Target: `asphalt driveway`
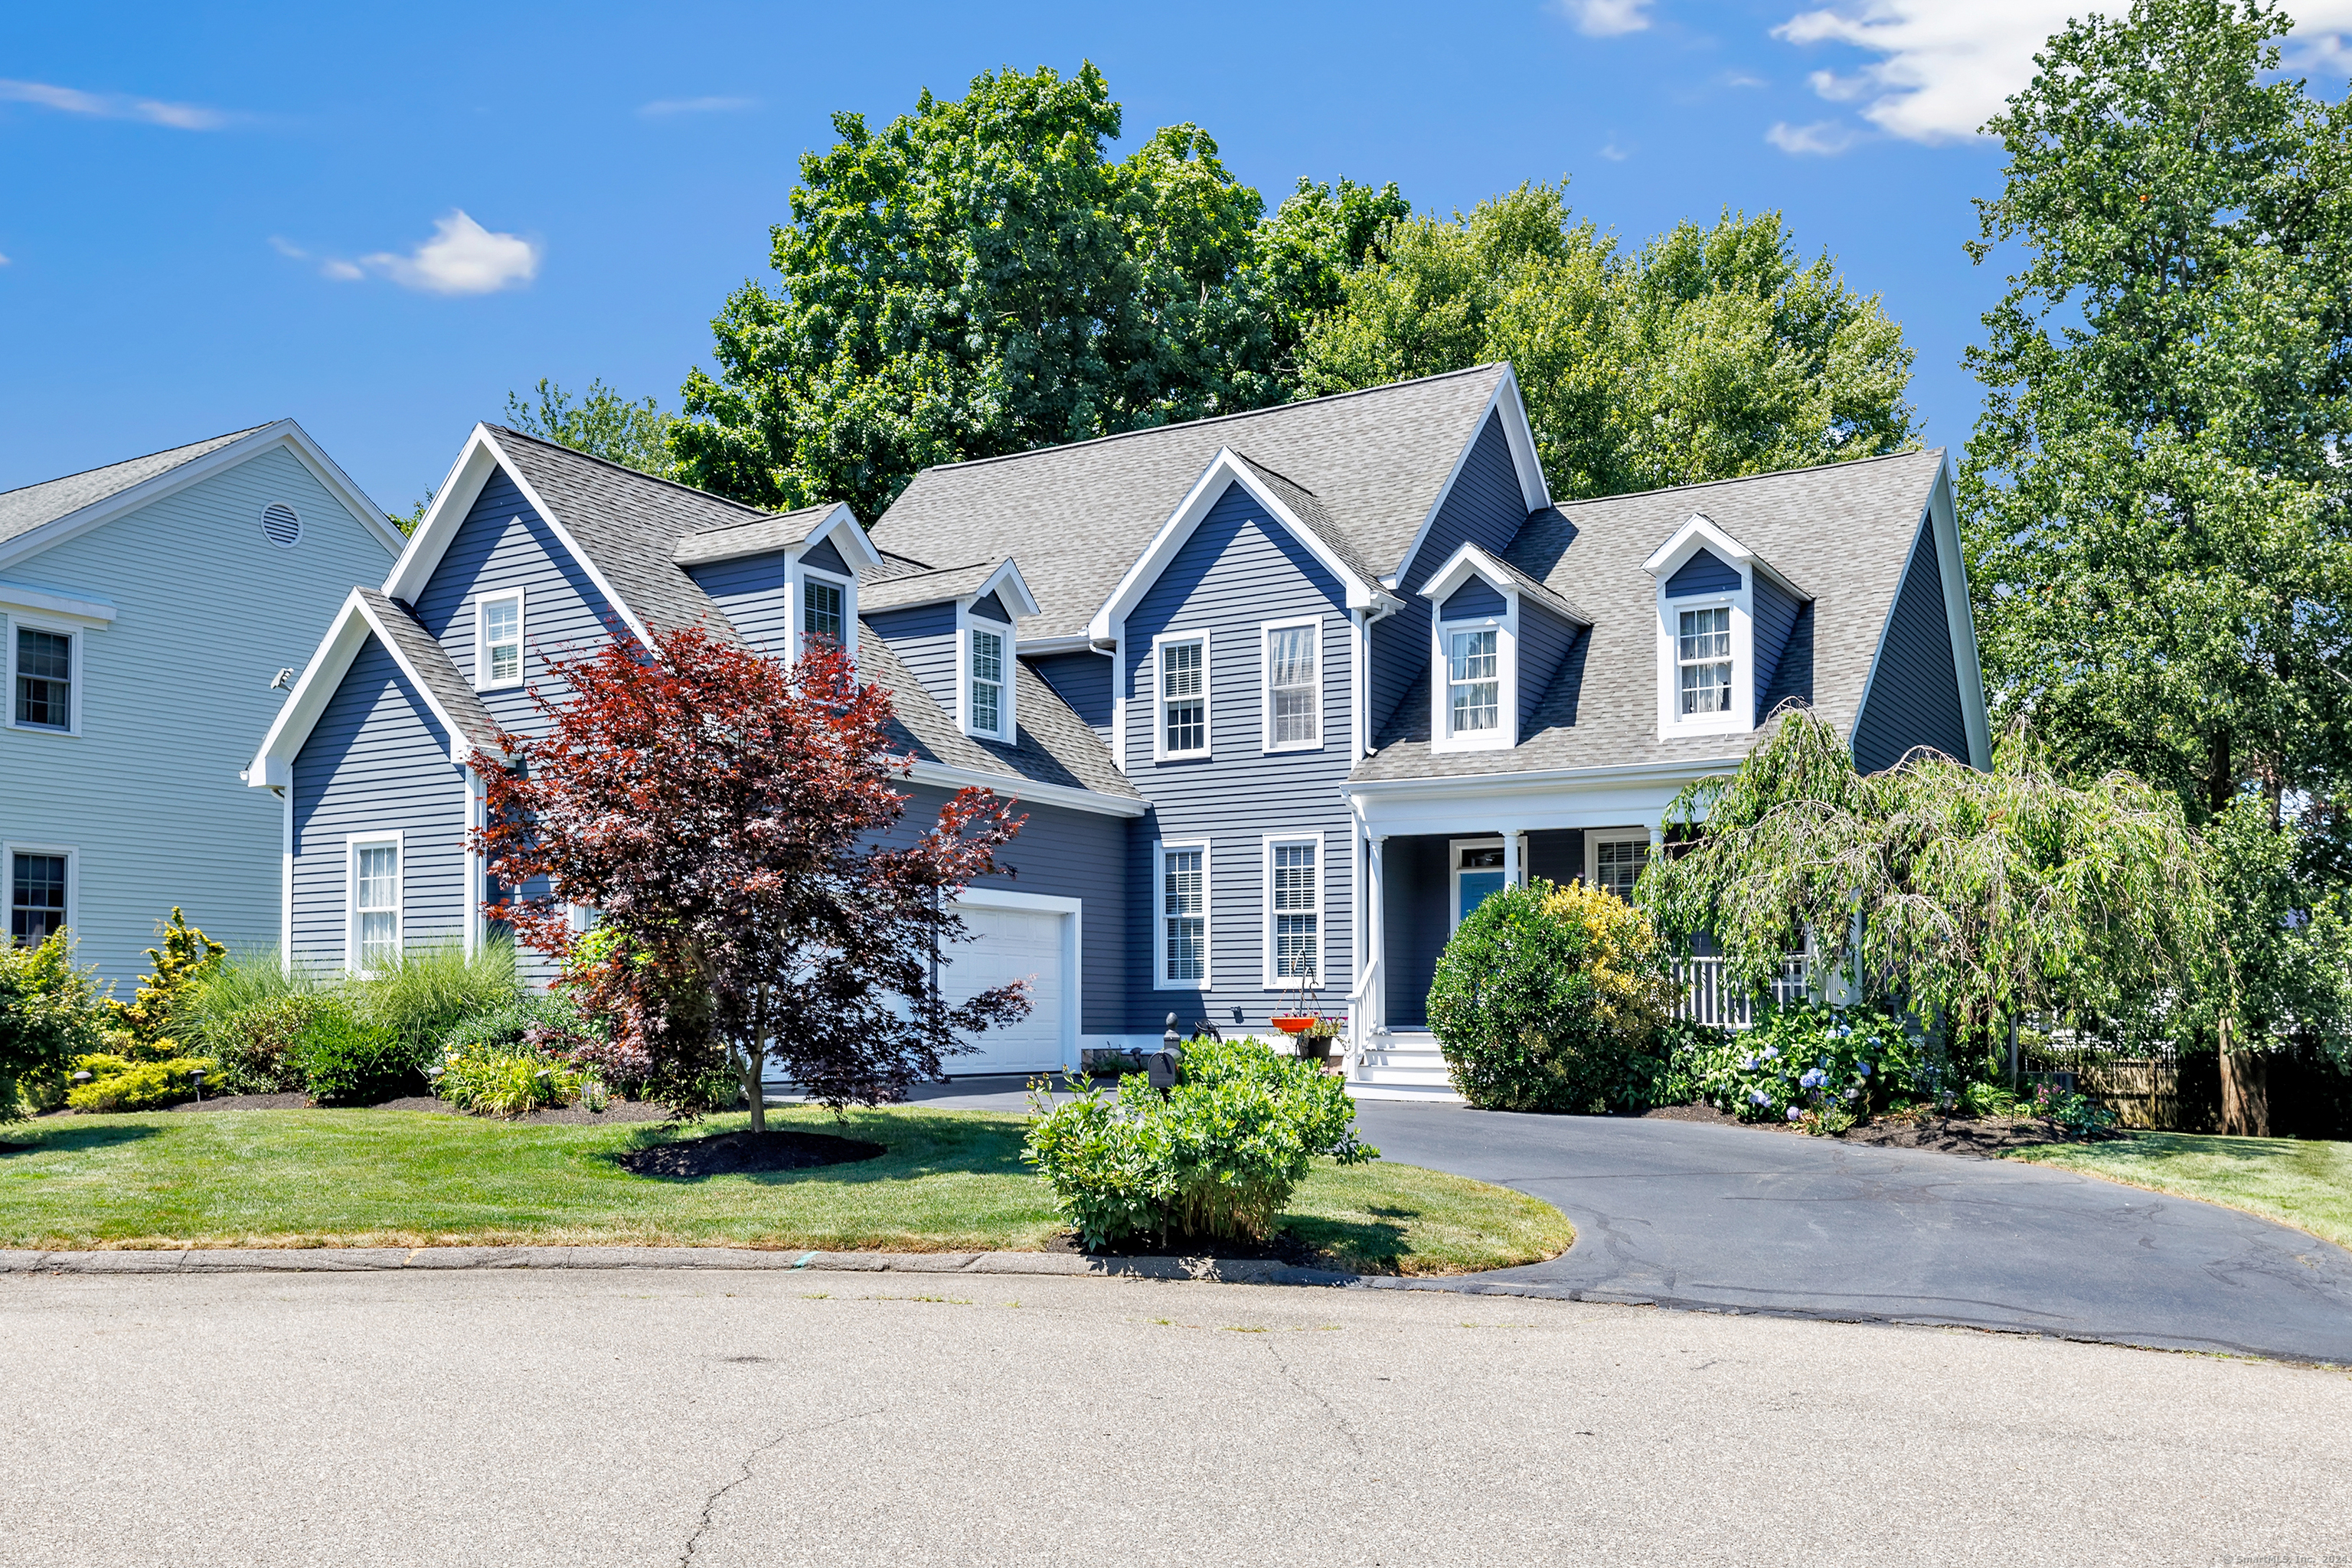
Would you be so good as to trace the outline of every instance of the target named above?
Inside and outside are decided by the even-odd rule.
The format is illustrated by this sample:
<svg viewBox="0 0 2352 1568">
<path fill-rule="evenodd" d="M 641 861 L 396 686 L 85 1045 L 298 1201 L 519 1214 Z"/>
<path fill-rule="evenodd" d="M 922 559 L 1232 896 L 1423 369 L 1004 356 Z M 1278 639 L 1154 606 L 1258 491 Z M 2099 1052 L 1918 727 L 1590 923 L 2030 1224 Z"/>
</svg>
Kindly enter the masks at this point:
<svg viewBox="0 0 2352 1568">
<path fill-rule="evenodd" d="M 1518 1115 L 1412 1102 L 1360 1101 L 1358 1124 L 1386 1158 L 1516 1187 L 1553 1203 L 1575 1222 L 1580 1238 L 1567 1254 L 1543 1265 L 1399 1286 L 1844 1320 L 1959 1325 L 2138 1344 L 2352 1363 L 2352 1253 L 2290 1228 L 2230 1209 L 2015 1162 L 1862 1146 L 1766 1131 L 1665 1121 Z M 1025 1110 L 1024 1095 L 1012 1079 L 972 1079 L 919 1089 L 917 1098 L 943 1109 Z"/>
</svg>

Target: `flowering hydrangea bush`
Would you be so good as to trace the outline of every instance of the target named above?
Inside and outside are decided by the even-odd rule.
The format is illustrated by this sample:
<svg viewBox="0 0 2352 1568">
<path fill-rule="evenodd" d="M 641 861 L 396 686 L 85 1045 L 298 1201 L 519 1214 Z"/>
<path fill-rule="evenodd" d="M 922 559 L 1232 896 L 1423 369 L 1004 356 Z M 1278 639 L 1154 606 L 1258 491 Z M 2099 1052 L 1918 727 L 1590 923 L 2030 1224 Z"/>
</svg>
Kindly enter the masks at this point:
<svg viewBox="0 0 2352 1568">
<path fill-rule="evenodd" d="M 1753 1028 L 1693 1047 L 1689 1076 L 1697 1098 L 1745 1121 L 1787 1121 L 1821 1132 L 1838 1131 L 1876 1111 L 1932 1093 L 1932 1073 L 1918 1044 L 1894 1013 L 1874 1005 L 1838 1008 L 1807 1002 L 1763 1010 Z"/>
</svg>

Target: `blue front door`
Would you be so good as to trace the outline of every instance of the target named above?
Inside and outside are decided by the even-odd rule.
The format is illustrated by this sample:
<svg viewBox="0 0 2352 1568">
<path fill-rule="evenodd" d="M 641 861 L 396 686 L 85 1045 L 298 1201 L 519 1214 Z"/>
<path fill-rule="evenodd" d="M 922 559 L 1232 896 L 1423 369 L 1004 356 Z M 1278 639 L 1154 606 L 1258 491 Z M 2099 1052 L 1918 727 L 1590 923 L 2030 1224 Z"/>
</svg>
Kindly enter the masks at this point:
<svg viewBox="0 0 2352 1568">
<path fill-rule="evenodd" d="M 1504 873 L 1500 871 L 1465 870 L 1458 876 L 1458 897 L 1457 921 L 1467 917 L 1490 895 L 1500 890 L 1504 884 Z"/>
</svg>

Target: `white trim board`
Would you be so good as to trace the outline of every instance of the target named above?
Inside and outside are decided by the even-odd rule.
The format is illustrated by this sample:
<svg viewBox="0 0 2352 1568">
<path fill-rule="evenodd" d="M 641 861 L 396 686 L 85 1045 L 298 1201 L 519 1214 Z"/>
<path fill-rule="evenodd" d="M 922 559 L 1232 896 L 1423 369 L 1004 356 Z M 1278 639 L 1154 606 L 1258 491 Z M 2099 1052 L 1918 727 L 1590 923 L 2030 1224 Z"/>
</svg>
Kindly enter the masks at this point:
<svg viewBox="0 0 2352 1568">
<path fill-rule="evenodd" d="M 952 901 L 959 907 L 1054 914 L 1062 916 L 1062 961 L 1065 978 L 1060 1047 L 1064 1069 L 1074 1068 L 1077 1064 L 1083 1005 L 1083 900 L 1075 897 L 1034 894 L 974 884 L 964 889 Z M 955 1058 L 942 1065 L 951 1068 Z"/>
<path fill-rule="evenodd" d="M 367 638 L 373 637 L 383 646 L 449 737 L 451 762 L 464 763 L 475 751 L 458 722 L 436 700 L 431 687 L 404 656 L 397 643 L 378 622 L 359 589 L 352 591 L 264 739 L 244 776 L 248 787 L 284 785 L 291 783 L 291 765 Z"/>
</svg>

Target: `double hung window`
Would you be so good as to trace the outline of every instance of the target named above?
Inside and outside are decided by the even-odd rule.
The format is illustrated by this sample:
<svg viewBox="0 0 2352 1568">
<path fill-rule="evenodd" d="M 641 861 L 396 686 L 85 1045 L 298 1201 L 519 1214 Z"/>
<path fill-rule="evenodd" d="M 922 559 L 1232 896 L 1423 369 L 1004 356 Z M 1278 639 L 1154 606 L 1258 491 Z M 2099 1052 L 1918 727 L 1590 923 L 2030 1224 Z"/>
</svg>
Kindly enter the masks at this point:
<svg viewBox="0 0 2352 1568">
<path fill-rule="evenodd" d="M 1207 643 L 1204 636 L 1164 642 L 1158 647 L 1158 697 L 1160 707 L 1160 753 L 1162 758 L 1204 755 L 1209 752 Z"/>
<path fill-rule="evenodd" d="M 352 968 L 360 975 L 380 973 L 396 963 L 401 951 L 400 845 L 396 839 L 355 843 L 351 853 Z"/>
<path fill-rule="evenodd" d="M 1003 637 L 998 633 L 974 627 L 970 633 L 970 730 L 993 737 L 1001 734 L 1003 694 Z"/>
<path fill-rule="evenodd" d="M 68 862 L 66 854 L 15 851 L 9 855 L 9 935 L 15 944 L 36 948 L 68 923 Z"/>
<path fill-rule="evenodd" d="M 803 581 L 803 636 L 810 643 L 821 640 L 839 645 L 844 640 L 843 594 L 840 585 L 810 578 Z"/>
<path fill-rule="evenodd" d="M 1686 717 L 1730 711 L 1732 679 L 1730 610 L 1727 605 L 1678 612 L 1679 713 Z"/>
<path fill-rule="evenodd" d="M 1450 733 L 1458 734 L 1494 731 L 1499 727 L 1500 687 L 1496 628 L 1450 631 L 1447 642 L 1447 683 Z"/>
<path fill-rule="evenodd" d="M 20 727 L 68 731 L 73 728 L 73 635 L 19 626 L 15 631 L 14 722 Z"/>
<path fill-rule="evenodd" d="M 1319 981 L 1321 890 L 1319 840 L 1274 841 L 1268 845 L 1270 945 L 1268 982 L 1271 985 Z"/>
<path fill-rule="evenodd" d="M 1650 847 L 1646 839 L 1600 840 L 1594 847 L 1595 885 L 1630 901 L 1636 882 L 1648 859 Z"/>
<path fill-rule="evenodd" d="M 1265 634 L 1267 734 L 1265 742 L 1268 750 L 1312 748 L 1319 744 L 1319 682 L 1318 627 L 1312 625 L 1268 627 Z"/>
<path fill-rule="evenodd" d="M 1207 980 L 1206 880 L 1207 850 L 1204 845 L 1162 847 L 1160 896 L 1161 929 L 1160 978 L 1162 986 L 1202 985 Z"/>
<path fill-rule="evenodd" d="M 482 597 L 478 605 L 479 633 L 478 687 L 483 689 L 520 684 L 522 678 L 523 601 L 520 592 Z"/>
</svg>

